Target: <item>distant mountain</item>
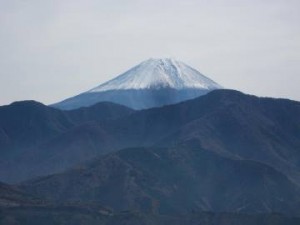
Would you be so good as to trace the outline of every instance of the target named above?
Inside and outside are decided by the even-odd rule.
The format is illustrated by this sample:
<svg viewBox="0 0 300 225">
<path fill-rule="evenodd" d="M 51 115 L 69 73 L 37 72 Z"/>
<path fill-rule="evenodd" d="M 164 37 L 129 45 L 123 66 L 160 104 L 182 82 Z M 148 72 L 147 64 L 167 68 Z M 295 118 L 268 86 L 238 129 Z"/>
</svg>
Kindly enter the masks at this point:
<svg viewBox="0 0 300 225">
<path fill-rule="evenodd" d="M 172 59 L 150 59 L 143 62 L 117 77 L 91 90 L 53 105 L 54 107 L 62 109 L 72 109 L 84 106 L 89 106 L 99 102 L 108 101 L 124 105 L 134 109 L 143 109 L 161 106 L 176 103 L 197 97 L 207 93 L 210 91 L 221 88 L 221 86 L 203 75 L 198 71 L 183 63 Z"/>
</svg>

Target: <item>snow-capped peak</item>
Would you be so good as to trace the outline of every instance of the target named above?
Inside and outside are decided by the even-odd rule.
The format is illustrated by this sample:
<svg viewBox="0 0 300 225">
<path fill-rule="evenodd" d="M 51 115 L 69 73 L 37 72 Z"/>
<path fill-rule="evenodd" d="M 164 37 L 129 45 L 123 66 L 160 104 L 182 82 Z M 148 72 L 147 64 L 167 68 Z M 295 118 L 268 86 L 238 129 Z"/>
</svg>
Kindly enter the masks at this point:
<svg viewBox="0 0 300 225">
<path fill-rule="evenodd" d="M 196 70 L 185 64 L 172 58 L 156 59 L 151 58 L 143 62 L 124 73 L 113 79 L 87 92 L 100 92 L 114 90 L 144 89 L 154 89 L 169 88 L 176 89 L 180 90 L 189 88 L 198 89 L 210 90 L 222 88 L 222 87 Z"/>
</svg>

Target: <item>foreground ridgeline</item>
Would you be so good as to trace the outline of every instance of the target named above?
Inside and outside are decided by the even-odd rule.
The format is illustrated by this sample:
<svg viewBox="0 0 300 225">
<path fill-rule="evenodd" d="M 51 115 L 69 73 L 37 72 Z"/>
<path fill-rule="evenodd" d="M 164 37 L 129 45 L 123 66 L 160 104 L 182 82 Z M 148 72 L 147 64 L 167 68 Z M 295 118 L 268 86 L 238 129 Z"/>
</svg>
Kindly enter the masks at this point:
<svg viewBox="0 0 300 225">
<path fill-rule="evenodd" d="M 130 224 L 192 224 L 222 225 L 235 224 L 253 225 L 258 224 L 286 224 L 293 225 L 299 224 L 300 206 L 300 103 L 283 99 L 261 98 L 235 91 L 222 89 L 212 91 L 205 95 L 176 104 L 142 110 L 135 110 L 119 104 L 104 102 L 92 106 L 69 110 L 62 110 L 31 101 L 19 102 L 0 107 L 0 180 L 14 185 L 0 184 L 0 224 L 96 224 L 122 224 L 125 220 Z"/>
</svg>

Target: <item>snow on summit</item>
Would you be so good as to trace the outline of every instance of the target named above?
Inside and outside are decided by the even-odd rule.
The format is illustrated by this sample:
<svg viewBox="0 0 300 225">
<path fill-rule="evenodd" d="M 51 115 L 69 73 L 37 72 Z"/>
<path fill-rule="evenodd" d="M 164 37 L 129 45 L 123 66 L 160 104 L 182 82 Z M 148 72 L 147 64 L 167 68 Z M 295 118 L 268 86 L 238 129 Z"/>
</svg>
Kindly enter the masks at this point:
<svg viewBox="0 0 300 225">
<path fill-rule="evenodd" d="M 196 70 L 182 62 L 170 58 L 158 59 L 152 59 L 152 58 L 143 62 L 124 73 L 113 79 L 87 92 L 88 93 L 110 91 L 110 90 L 151 89 L 169 88 L 181 90 L 184 89 L 197 89 L 210 90 L 222 88 L 222 87 Z"/>
<path fill-rule="evenodd" d="M 83 107 L 87 107 L 100 102 L 110 102 L 126 106 L 136 110 L 145 109 L 178 103 L 184 101 L 201 96 L 213 90 L 222 88 L 222 87 L 193 68 L 179 61 L 168 58 L 162 59 L 149 59 L 130 69 L 126 72 L 107 82 L 102 84 L 91 90 L 69 98 L 57 103 L 51 106 L 62 109 L 67 110 Z"/>
</svg>

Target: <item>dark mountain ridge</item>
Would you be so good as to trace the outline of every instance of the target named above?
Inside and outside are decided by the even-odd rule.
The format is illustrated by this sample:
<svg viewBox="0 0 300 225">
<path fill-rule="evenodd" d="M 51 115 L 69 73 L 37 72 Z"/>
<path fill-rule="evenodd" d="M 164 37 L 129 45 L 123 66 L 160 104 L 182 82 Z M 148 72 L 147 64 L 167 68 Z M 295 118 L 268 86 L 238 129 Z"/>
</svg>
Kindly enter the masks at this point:
<svg viewBox="0 0 300 225">
<path fill-rule="evenodd" d="M 38 102 L 31 101 L 14 102 L 10 105 L 0 107 L 0 121 L 1 131 L 3 132 L 3 136 L 0 140 L 8 140 L 6 141 L 0 142 L 1 149 L 8 146 L 10 144 L 10 148 L 33 146 L 41 142 L 56 136 L 79 124 L 91 121 L 99 121 L 107 119 L 114 119 L 124 115 L 128 115 L 134 111 L 124 106 L 123 106 L 112 103 L 106 102 L 99 103 L 88 108 L 83 107 L 76 110 L 63 111 L 50 107 L 44 105 Z"/>
<path fill-rule="evenodd" d="M 149 223 L 149 215 L 168 214 L 172 219 L 175 212 L 188 214 L 192 211 L 204 211 L 259 214 L 266 213 L 273 216 L 274 211 L 295 216 L 299 216 L 300 156 L 300 102 L 281 99 L 261 98 L 230 90 L 216 90 L 204 96 L 178 104 L 138 111 L 133 111 L 127 108 L 109 103 L 70 111 L 62 111 L 33 102 L 26 102 L 0 107 L 0 142 L 0 153 L 2 157 L 0 163 L 0 176 L 2 180 L 18 181 L 42 175 L 51 175 L 21 183 L 20 190 L 48 201 L 59 201 L 63 204 L 70 201 L 79 201 L 87 204 L 91 202 L 110 207 L 116 211 L 127 210 L 136 210 L 144 212 Z M 13 212 L 8 209 L 4 215 L 10 214 L 13 218 L 24 218 L 24 211 Z M 66 215 L 73 216 L 76 210 L 71 212 L 64 208 L 63 222 Z M 28 215 L 36 214 L 35 210 L 27 210 Z M 48 215 L 41 213 L 42 218 L 54 218 Z M 86 164 L 87 159 L 93 161 Z"/>
<path fill-rule="evenodd" d="M 290 179 L 299 184 L 299 173 L 300 119 L 300 102 L 279 99 L 261 98 L 243 94 L 239 92 L 230 90 L 216 90 L 204 96 L 178 104 L 134 112 L 113 120 L 91 121 L 87 123 L 79 123 L 66 131 L 46 141 L 35 148 L 26 151 L 26 155 L 30 156 L 29 163 L 16 168 L 14 163 L 10 163 L 11 167 L 2 167 L 9 168 L 12 175 L 16 171 L 17 176 L 21 171 L 28 173 L 22 178 L 62 171 L 71 166 L 97 156 L 128 147 L 148 146 L 169 147 L 167 146 L 185 145 L 189 147 L 198 147 L 232 159 L 241 159 L 257 161 L 266 164 L 287 175 Z M 32 165 L 36 164 L 32 171 L 26 172 L 28 164 Z M 33 155 L 39 162 L 32 162 Z M 72 111 L 61 111 L 65 115 Z M 16 180 L 20 180 L 23 176 L 19 176 Z M 35 172 L 43 171 L 41 174 Z M 68 161 L 71 163 L 65 165 Z"/>
<path fill-rule="evenodd" d="M 103 120 L 109 120 L 128 115 L 134 111 L 124 106 L 111 103 L 103 102 L 87 108 L 80 108 L 76 110 L 67 111 L 63 111 L 49 107 L 34 101 L 24 101 L 22 102 L 16 102 L 10 105 L 0 107 L 0 174 L 1 180 L 9 182 L 34 176 L 57 171 L 52 169 L 58 164 L 58 168 L 65 169 L 64 163 L 60 161 L 60 157 L 52 159 L 51 155 L 55 155 L 55 149 L 50 149 L 46 147 L 51 144 L 56 145 L 58 140 L 65 141 L 58 137 L 64 137 L 67 132 L 72 129 L 79 130 L 77 126 L 87 126 L 83 124 L 93 124 Z M 69 158 L 75 153 L 69 152 L 69 156 L 65 156 L 65 160 L 71 162 L 66 166 L 71 166 L 83 160 L 88 159 L 93 156 L 88 155 L 85 151 L 81 150 L 82 153 L 73 161 Z M 49 163 L 46 163 L 42 160 L 49 160 Z M 76 141 L 75 137 L 69 139 Z M 44 169 L 41 167 L 45 163 Z M 46 164 L 50 168 L 45 168 Z M 81 145 L 79 148 L 86 147 Z"/>
</svg>

